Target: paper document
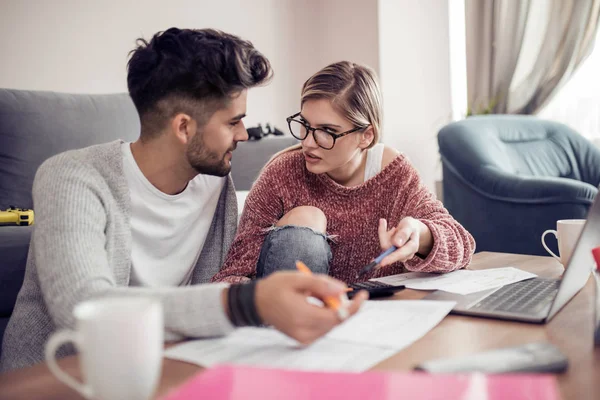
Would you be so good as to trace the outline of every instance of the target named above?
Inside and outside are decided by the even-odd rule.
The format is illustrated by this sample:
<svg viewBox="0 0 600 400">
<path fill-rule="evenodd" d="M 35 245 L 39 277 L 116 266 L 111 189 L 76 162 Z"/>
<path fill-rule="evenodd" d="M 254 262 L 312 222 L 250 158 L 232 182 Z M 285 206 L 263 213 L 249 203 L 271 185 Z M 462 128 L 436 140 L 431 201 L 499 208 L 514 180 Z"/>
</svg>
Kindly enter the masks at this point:
<svg viewBox="0 0 600 400">
<path fill-rule="evenodd" d="M 406 347 L 423 336 L 440 322 L 454 307 L 455 302 L 447 301 L 394 300 L 393 300 L 385 301 L 367 301 L 357 315 L 330 331 L 325 337 L 341 341 L 369 345 L 399 350 Z"/>
<path fill-rule="evenodd" d="M 505 267 L 483 270 L 459 270 L 444 274 L 424 273 L 414 272 L 395 275 L 373 279 L 373 281 L 378 281 L 393 285 L 405 285 L 407 288 L 421 290 L 441 290 L 464 295 L 495 288 L 517 282 L 536 277 L 537 275 L 512 267 Z"/>
<path fill-rule="evenodd" d="M 357 314 L 311 345 L 304 346 L 272 328 L 242 328 L 223 338 L 190 341 L 166 350 L 165 357 L 209 367 L 225 363 L 239 365 L 318 371 L 338 371 L 361 372 L 398 352 L 423 336 L 440 322 L 450 312 L 455 302 L 390 300 L 388 301 L 367 301 Z"/>
</svg>

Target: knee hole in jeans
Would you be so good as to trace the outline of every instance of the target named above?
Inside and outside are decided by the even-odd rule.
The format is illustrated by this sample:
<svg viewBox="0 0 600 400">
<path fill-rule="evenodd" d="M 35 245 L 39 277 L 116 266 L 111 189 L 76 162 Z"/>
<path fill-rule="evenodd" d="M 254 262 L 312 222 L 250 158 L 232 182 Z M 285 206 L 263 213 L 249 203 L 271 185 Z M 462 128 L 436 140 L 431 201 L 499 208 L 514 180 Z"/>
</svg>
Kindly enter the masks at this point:
<svg viewBox="0 0 600 400">
<path fill-rule="evenodd" d="M 276 224 L 276 226 L 292 225 L 299 226 L 308 227 L 318 232 L 325 233 L 327 226 L 327 220 L 323 211 L 316 207 L 310 206 L 300 206 L 291 210 L 282 217 Z"/>
</svg>

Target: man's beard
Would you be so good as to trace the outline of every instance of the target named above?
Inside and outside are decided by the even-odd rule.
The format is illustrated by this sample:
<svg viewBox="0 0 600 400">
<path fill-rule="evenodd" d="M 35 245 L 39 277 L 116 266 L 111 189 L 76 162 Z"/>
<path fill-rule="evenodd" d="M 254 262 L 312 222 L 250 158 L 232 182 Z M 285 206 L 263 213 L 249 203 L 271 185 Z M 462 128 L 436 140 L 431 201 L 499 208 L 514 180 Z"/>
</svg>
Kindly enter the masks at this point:
<svg viewBox="0 0 600 400">
<path fill-rule="evenodd" d="M 215 152 L 210 152 L 206 147 L 202 138 L 202 133 L 197 133 L 192 139 L 188 148 L 187 153 L 188 163 L 200 174 L 210 175 L 222 177 L 226 176 L 230 173 L 231 167 L 230 162 L 225 160 L 226 153 L 221 155 Z M 236 148 L 234 144 L 233 148 L 227 151 L 232 151 Z"/>
</svg>

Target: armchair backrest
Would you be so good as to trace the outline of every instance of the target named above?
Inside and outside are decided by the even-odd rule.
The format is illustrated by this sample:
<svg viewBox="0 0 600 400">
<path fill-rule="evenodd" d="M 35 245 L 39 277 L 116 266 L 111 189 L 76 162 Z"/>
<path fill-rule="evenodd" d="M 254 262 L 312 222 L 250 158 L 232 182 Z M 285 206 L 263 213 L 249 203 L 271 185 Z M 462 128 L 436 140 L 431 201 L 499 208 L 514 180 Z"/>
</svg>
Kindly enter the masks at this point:
<svg viewBox="0 0 600 400">
<path fill-rule="evenodd" d="M 506 173 L 523 176 L 569 178 L 585 182 L 597 187 L 600 182 L 600 150 L 590 142 L 565 125 L 551 121 L 543 120 L 533 116 L 511 115 L 490 115 L 472 117 L 448 125 L 441 130 L 438 137 L 440 151 L 443 161 L 449 163 L 469 181 L 469 174 L 476 174 L 481 167 L 490 167 Z"/>
</svg>

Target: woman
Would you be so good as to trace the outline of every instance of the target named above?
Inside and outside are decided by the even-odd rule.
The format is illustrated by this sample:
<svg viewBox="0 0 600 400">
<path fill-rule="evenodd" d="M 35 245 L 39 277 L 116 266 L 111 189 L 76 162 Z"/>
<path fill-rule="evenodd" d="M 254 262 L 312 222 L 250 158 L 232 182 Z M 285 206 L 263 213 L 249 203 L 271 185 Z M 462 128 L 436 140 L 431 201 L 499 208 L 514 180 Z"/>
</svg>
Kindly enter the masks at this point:
<svg viewBox="0 0 600 400">
<path fill-rule="evenodd" d="M 213 281 L 238 282 L 267 275 L 277 270 L 295 268 L 295 260 L 303 260 L 314 272 L 326 273 L 346 282 L 351 282 L 410 271 L 447 272 L 464 267 L 470 262 L 475 246 L 472 236 L 453 218 L 421 181 L 417 172 L 405 156 L 379 143 L 382 120 L 382 102 L 380 89 L 374 72 L 369 68 L 345 61 L 330 65 L 313 75 L 303 86 L 300 112 L 287 119 L 290 131 L 301 143 L 278 154 L 268 163 L 248 195 L 236 237 L 220 272 L 213 277 Z M 359 271 L 382 251 L 394 245 L 399 248 L 383 259 L 379 268 L 358 278 Z"/>
</svg>

